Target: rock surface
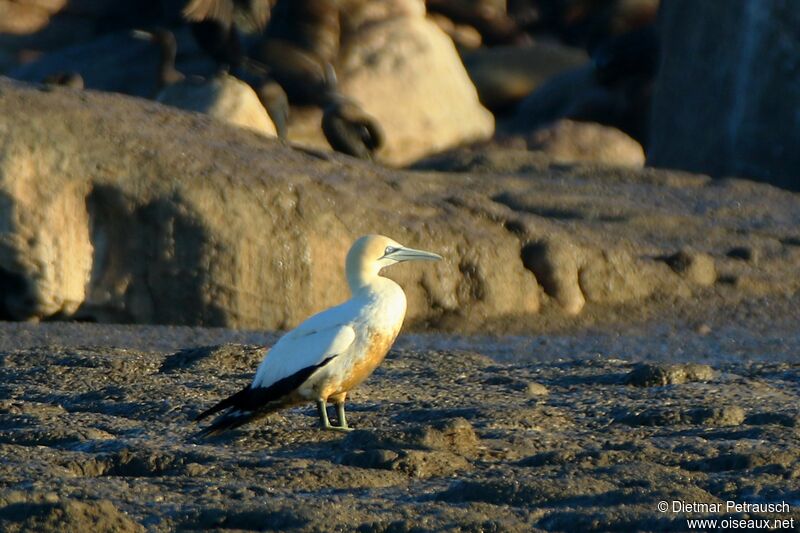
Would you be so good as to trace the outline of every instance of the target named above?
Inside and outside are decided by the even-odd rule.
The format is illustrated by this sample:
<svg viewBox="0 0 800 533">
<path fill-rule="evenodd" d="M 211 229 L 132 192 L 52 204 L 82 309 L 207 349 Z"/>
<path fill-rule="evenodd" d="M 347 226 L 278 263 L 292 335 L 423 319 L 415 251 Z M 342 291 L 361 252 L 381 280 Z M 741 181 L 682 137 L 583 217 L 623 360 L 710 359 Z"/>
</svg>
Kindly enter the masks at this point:
<svg viewBox="0 0 800 533">
<path fill-rule="evenodd" d="M 79 317 L 104 321 L 286 328 L 348 296 L 342 273 L 344 254 L 357 235 L 382 232 L 408 244 L 437 251 L 447 259 L 434 265 L 396 267 L 387 273 L 407 290 L 410 325 L 463 331 L 529 329 L 540 309 L 602 318 L 610 305 L 638 309 L 649 303 L 691 297 L 737 299 L 747 295 L 790 293 L 798 289 L 800 201 L 795 195 L 746 181 L 711 182 L 707 177 L 648 170 L 603 170 L 592 167 L 547 167 L 526 152 L 472 152 L 429 162 L 427 169 L 463 170 L 462 174 L 396 171 L 355 162 L 349 158 L 297 152 L 278 142 L 154 103 L 115 95 L 57 89 L 42 90 L 2 80 L 0 84 L 0 281 L 3 287 L 0 315 L 8 320 Z M 679 274 L 662 259 L 688 247 L 713 257 L 717 281 Z M 758 262 L 742 261 L 725 255 L 734 246 L 747 246 L 760 256 Z"/>
<path fill-rule="evenodd" d="M 63 315 L 72 316 L 78 303 L 88 316 L 102 320 L 232 325 L 243 327 L 286 327 L 348 296 L 342 273 L 345 253 L 356 236 L 376 231 L 447 254 L 451 260 L 427 269 L 404 269 L 397 273 L 410 299 L 410 320 L 433 320 L 436 314 L 466 310 L 480 321 L 495 315 L 494 309 L 535 313 L 539 307 L 536 279 L 520 263 L 514 237 L 496 225 L 477 227 L 468 215 L 449 218 L 447 206 L 399 189 L 403 176 L 381 177 L 382 169 L 309 156 L 261 138 L 218 125 L 201 116 L 184 114 L 152 103 L 103 94 L 40 91 L 5 82 L 0 88 L 2 155 L 2 199 L 6 202 L 1 265 L 4 286 L 3 316 L 18 319 Z"/>
<path fill-rule="evenodd" d="M 637 367 L 586 340 L 595 357 L 577 358 L 578 338 L 552 350 L 549 357 L 528 350 L 509 364 L 491 360 L 477 344 L 459 349 L 426 347 L 422 342 L 401 338 L 405 347 L 395 348 L 377 372 L 349 398 L 349 421 L 357 430 L 347 435 L 317 430 L 315 407 L 302 405 L 216 438 L 200 438 L 191 417 L 248 381 L 261 356 L 262 346 L 197 347 L 199 339 L 245 336 L 244 332 L 180 328 L 80 324 L 4 325 L 0 325 L 0 417 L 0 526 L 3 531 L 160 531 L 222 529 L 299 531 L 535 531 L 684 530 L 687 514 L 658 512 L 658 501 L 716 502 L 791 501 L 800 490 L 800 450 L 797 446 L 800 367 L 795 356 L 800 336 L 781 355 L 773 350 L 780 345 L 759 337 L 736 361 L 706 359 L 715 372 L 710 382 L 689 381 L 664 387 L 634 387 L 623 378 Z M 678 328 L 674 336 L 648 345 L 668 344 L 667 362 L 683 364 L 675 350 L 686 346 L 687 336 Z M 800 519 L 793 504 L 787 514 L 750 513 L 750 518 Z M 527 382 L 545 386 L 550 394 L 531 398 L 524 392 Z M 442 336 L 426 336 L 444 346 L 453 340 Z M 190 348 L 192 354 L 171 355 L 176 347 Z M 531 342 L 556 341 L 555 336 L 536 336 Z M 773 327 L 766 313 L 757 327 Z M 704 355 L 691 351 L 683 354 L 691 360 Z M 788 317 L 781 327 L 793 327 Z"/>
<path fill-rule="evenodd" d="M 717 278 L 716 270 L 713 258 L 707 254 L 695 252 L 691 250 L 681 250 L 665 258 L 665 262 L 677 273 L 698 284 L 708 286 L 713 284 Z M 730 257 L 730 251 L 727 255 Z"/>
<path fill-rule="evenodd" d="M 714 376 L 713 370 L 708 365 L 688 364 L 675 365 L 655 364 L 643 364 L 635 367 L 626 377 L 626 383 L 637 386 L 656 386 L 677 385 L 695 381 L 711 381 Z"/>
<path fill-rule="evenodd" d="M 648 164 L 725 176 L 751 177 L 794 190 L 800 190 L 800 152 L 794 148 L 800 144 L 800 78 L 796 75 L 800 62 L 800 13 L 791 2 L 762 2 L 758 0 L 742 0 L 721 11 L 715 4 L 680 0 L 673 2 L 665 2 L 659 15 L 663 50 L 670 50 L 662 58 L 653 103 L 652 142 L 648 154 Z M 728 43 L 724 48 L 716 45 L 721 42 Z"/>
<path fill-rule="evenodd" d="M 636 141 L 616 128 L 588 122 L 577 122 L 565 119 L 561 119 L 552 124 L 533 131 L 528 138 L 528 149 L 543 152 L 555 163 L 571 164 L 578 163 L 592 163 L 601 165 L 640 168 L 644 167 L 645 155 L 642 146 Z"/>
<path fill-rule="evenodd" d="M 190 111 L 204 113 L 218 120 L 249 129 L 266 136 L 276 136 L 277 132 L 275 126 L 254 90 L 246 83 L 232 76 L 226 74 L 201 81 L 186 80 L 168 87 L 159 93 L 156 100 L 161 103 Z"/>
</svg>

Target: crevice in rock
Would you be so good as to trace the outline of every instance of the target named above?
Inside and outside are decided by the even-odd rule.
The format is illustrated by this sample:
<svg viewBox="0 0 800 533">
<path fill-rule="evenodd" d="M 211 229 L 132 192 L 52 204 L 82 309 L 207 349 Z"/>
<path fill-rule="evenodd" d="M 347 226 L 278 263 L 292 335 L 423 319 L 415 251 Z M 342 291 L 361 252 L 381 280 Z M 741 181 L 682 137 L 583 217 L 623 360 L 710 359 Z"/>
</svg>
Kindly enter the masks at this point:
<svg viewBox="0 0 800 533">
<path fill-rule="evenodd" d="M 2 268 L 0 268 L 0 300 L 0 320 L 24 320 L 34 315 L 36 303 L 30 293 L 29 284 L 25 277 L 21 275 Z"/>
<path fill-rule="evenodd" d="M 533 273 L 537 281 L 548 296 L 554 297 L 558 289 L 553 277 L 553 269 L 544 259 L 546 252 L 546 243 L 539 241 L 525 243 L 520 250 L 520 256 L 524 267 L 528 270 Z"/>
<path fill-rule="evenodd" d="M 132 276 L 130 270 L 133 265 L 129 264 L 125 252 L 122 248 L 135 246 L 135 241 L 127 230 L 135 227 L 130 205 L 123 192 L 116 187 L 98 185 L 86 196 L 86 207 L 89 218 L 89 233 L 93 251 L 93 255 L 86 300 L 76 313 L 80 318 L 104 321 L 110 318 L 119 322 L 132 322 L 134 318 L 120 301 L 119 292 L 123 290 L 122 285 L 128 285 Z"/>
<path fill-rule="evenodd" d="M 480 273 L 479 266 L 475 263 L 462 260 L 458 267 L 462 275 L 462 281 L 459 286 L 459 293 L 469 301 L 480 301 L 485 298 L 486 292 L 483 279 Z"/>
<path fill-rule="evenodd" d="M 504 221 L 503 225 L 506 230 L 518 238 L 523 238 L 527 232 L 524 223 L 519 220 L 515 219 L 511 219 Z"/>
</svg>

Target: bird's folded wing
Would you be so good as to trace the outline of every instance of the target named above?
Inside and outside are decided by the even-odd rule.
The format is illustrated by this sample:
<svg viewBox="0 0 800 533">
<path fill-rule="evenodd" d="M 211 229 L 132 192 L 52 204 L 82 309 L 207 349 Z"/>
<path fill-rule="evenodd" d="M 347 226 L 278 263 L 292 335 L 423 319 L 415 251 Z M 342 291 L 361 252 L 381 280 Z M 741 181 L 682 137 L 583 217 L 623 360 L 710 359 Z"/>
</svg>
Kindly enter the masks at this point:
<svg viewBox="0 0 800 533">
<path fill-rule="evenodd" d="M 277 381 L 292 375 L 306 368 L 314 366 L 347 350 L 356 338 L 355 330 L 348 324 L 335 324 L 325 327 L 311 328 L 302 326 L 284 336 L 270 349 L 256 372 L 252 387 L 268 387 Z"/>
</svg>

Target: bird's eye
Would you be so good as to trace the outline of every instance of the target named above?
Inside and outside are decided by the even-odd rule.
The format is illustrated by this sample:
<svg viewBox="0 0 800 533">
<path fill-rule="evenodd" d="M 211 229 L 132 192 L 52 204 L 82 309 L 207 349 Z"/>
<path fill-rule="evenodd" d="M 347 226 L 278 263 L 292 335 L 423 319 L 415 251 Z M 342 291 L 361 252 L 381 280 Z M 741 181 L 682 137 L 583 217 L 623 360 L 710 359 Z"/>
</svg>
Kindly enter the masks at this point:
<svg viewBox="0 0 800 533">
<path fill-rule="evenodd" d="M 384 255 L 388 255 L 396 251 L 397 250 L 396 248 L 391 246 L 387 246 L 385 250 Z"/>
</svg>

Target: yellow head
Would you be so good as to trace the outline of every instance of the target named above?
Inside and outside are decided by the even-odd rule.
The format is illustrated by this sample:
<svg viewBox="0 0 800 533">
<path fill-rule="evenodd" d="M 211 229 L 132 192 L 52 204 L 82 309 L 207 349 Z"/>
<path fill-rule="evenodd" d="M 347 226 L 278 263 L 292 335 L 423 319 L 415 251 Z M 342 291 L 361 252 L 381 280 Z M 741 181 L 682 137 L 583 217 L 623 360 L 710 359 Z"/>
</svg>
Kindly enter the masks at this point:
<svg viewBox="0 0 800 533">
<path fill-rule="evenodd" d="M 438 254 L 406 247 L 387 237 L 380 235 L 367 235 L 359 238 L 353 245 L 348 253 L 346 260 L 346 274 L 351 290 L 367 285 L 371 279 L 377 276 L 380 270 L 384 268 L 400 262 L 418 260 L 430 260 L 434 261 L 442 259 Z"/>
</svg>

